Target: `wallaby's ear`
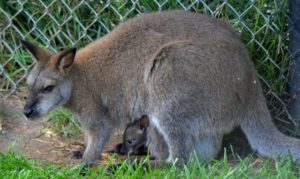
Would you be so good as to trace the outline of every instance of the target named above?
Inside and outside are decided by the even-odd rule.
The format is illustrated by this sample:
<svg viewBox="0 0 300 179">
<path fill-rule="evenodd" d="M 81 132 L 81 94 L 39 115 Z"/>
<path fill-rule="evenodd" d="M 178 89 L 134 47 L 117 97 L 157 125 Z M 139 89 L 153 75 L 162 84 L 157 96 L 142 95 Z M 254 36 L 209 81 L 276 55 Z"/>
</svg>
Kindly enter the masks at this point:
<svg viewBox="0 0 300 179">
<path fill-rule="evenodd" d="M 47 50 L 39 47 L 39 46 L 29 42 L 25 40 L 21 40 L 22 45 L 35 57 L 37 61 L 47 60 L 46 59 L 52 54 Z"/>
<path fill-rule="evenodd" d="M 149 120 L 147 116 L 142 116 L 142 118 L 140 120 L 140 128 L 143 129 L 148 127 L 149 125 Z"/>
<path fill-rule="evenodd" d="M 56 63 L 56 66 L 59 71 L 63 71 L 71 67 L 74 61 L 76 53 L 76 48 L 69 48 L 71 49 L 67 49 L 61 52 L 60 53 L 58 59 Z"/>
</svg>

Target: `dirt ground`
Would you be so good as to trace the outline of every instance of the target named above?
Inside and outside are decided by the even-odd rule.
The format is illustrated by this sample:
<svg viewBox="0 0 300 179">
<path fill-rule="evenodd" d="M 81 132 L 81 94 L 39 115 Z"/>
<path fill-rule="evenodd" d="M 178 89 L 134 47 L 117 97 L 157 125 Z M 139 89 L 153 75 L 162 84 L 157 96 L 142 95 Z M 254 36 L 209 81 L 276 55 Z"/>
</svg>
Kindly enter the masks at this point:
<svg viewBox="0 0 300 179">
<path fill-rule="evenodd" d="M 70 141 L 65 140 L 57 134 L 51 131 L 44 131 L 47 121 L 46 116 L 43 120 L 28 121 L 22 113 L 22 109 L 24 104 L 25 91 L 20 93 L 8 96 L 6 95 L 0 94 L 0 110 L 2 110 L 2 116 L 0 116 L 0 151 L 5 152 L 11 150 L 26 156 L 29 158 L 47 162 L 56 163 L 72 166 L 77 165 L 80 160 L 72 159 L 71 154 L 72 151 L 83 150 L 83 137 L 82 135 Z M 230 151 L 233 145 L 234 150 L 239 156 L 247 155 L 251 152 L 250 148 L 244 137 L 239 130 L 224 138 L 229 139 L 231 146 L 225 142 L 224 146 Z M 102 153 L 102 159 L 97 161 L 96 164 L 104 165 L 108 163 L 108 159 L 111 154 L 106 151 L 111 148 L 121 141 L 121 135 L 116 134 L 110 138 L 109 142 L 105 147 Z M 125 156 L 118 156 L 117 160 L 125 159 Z M 219 156 L 223 156 L 223 152 L 221 151 Z"/>
</svg>

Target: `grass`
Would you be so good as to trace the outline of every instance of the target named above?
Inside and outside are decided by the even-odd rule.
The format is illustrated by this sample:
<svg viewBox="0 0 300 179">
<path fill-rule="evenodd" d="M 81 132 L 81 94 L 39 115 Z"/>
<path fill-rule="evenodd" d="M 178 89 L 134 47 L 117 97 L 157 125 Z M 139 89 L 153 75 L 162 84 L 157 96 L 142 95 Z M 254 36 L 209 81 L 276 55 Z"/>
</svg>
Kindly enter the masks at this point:
<svg viewBox="0 0 300 179">
<path fill-rule="evenodd" d="M 163 178 L 273 178 L 300 178 L 300 169 L 299 164 L 295 164 L 292 160 L 281 160 L 276 162 L 271 160 L 255 160 L 250 157 L 248 157 L 242 160 L 237 158 L 234 164 L 229 161 L 225 154 L 223 160 L 214 161 L 209 163 L 194 162 L 187 165 L 180 169 L 173 166 L 166 166 L 162 168 L 149 168 L 146 170 L 145 166 L 148 166 L 149 158 L 138 162 L 136 161 L 131 162 L 123 161 L 120 166 L 108 172 L 107 169 L 113 167 L 112 162 L 106 166 L 98 166 L 87 170 L 84 177 L 81 174 L 82 168 L 80 165 L 73 167 L 69 167 L 62 165 L 57 165 L 46 163 L 42 163 L 11 152 L 5 153 L 7 154 L 0 153 L 0 178 L 103 178 Z M 132 168 L 134 163 L 135 168 Z"/>
<path fill-rule="evenodd" d="M 59 134 L 66 139 L 70 139 L 75 136 L 80 132 L 79 127 L 80 129 L 80 125 L 78 121 L 75 117 L 74 115 L 67 111 L 62 109 L 63 108 L 59 108 L 49 114 L 49 118 L 48 123 L 49 124 L 48 128 L 49 128 L 55 132 Z M 47 128 L 45 129 L 46 131 L 47 129 Z"/>
</svg>

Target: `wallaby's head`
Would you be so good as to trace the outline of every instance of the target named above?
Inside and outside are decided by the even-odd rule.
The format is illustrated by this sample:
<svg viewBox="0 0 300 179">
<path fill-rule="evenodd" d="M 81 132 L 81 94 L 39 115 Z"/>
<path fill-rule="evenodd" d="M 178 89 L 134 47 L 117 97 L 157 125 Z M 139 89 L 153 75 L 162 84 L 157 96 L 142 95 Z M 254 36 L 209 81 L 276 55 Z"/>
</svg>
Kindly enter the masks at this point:
<svg viewBox="0 0 300 179">
<path fill-rule="evenodd" d="M 24 108 L 24 112 L 25 116 L 31 119 L 34 119 L 41 116 L 46 114 L 50 111 L 56 107 L 65 104 L 69 100 L 71 93 L 72 87 L 72 83 L 68 77 L 68 73 L 73 64 L 75 55 L 77 50 L 74 48 L 67 49 L 56 53 L 51 53 L 45 49 L 43 49 L 34 44 L 30 43 L 26 41 L 22 40 L 23 45 L 35 58 L 37 62 L 33 68 L 27 76 L 27 84 L 29 91 Z"/>
<path fill-rule="evenodd" d="M 123 144 L 121 150 L 122 153 L 129 155 L 135 151 L 141 146 L 146 144 L 147 136 L 147 128 L 149 125 L 149 120 L 147 116 L 142 116 L 139 120 L 135 121 L 134 122 L 129 124 L 125 130 L 123 137 Z"/>
</svg>

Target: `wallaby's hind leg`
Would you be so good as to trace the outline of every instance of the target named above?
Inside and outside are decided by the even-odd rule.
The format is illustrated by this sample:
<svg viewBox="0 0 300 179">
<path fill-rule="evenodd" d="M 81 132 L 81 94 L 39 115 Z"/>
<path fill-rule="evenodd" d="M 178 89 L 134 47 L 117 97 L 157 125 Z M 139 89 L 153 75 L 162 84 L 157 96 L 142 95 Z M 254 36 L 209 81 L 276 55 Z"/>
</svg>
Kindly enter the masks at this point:
<svg viewBox="0 0 300 179">
<path fill-rule="evenodd" d="M 205 161 L 210 160 L 216 157 L 219 151 L 221 150 L 222 142 L 223 135 L 217 135 L 219 134 L 214 135 L 208 134 L 204 134 L 206 135 L 200 135 L 200 136 L 195 148 L 196 154 L 201 158 L 198 158 L 202 161 Z"/>
<path fill-rule="evenodd" d="M 148 127 L 147 142 L 149 146 L 150 154 L 156 158 L 156 159 L 161 160 L 165 160 L 168 156 L 168 147 L 166 143 L 164 138 L 157 129 L 157 128 L 152 125 Z"/>
<path fill-rule="evenodd" d="M 186 121 L 182 122 L 186 119 L 182 119 L 181 121 L 169 120 L 162 120 L 158 121 L 156 118 L 152 118 L 154 122 L 153 123 L 157 129 L 160 134 L 165 138 L 159 142 L 166 141 L 168 148 L 168 155 L 167 162 L 172 162 L 177 159 L 181 162 L 188 162 L 188 161 L 193 153 L 196 152 L 196 154 L 200 155 L 200 160 L 204 161 L 215 157 L 219 151 L 221 147 L 222 143 L 222 135 L 216 134 L 207 134 L 199 136 L 195 135 L 202 129 L 194 128 L 198 131 L 192 131 L 192 126 L 193 122 L 190 123 Z M 164 145 L 162 144 L 155 144 L 158 145 Z"/>
<path fill-rule="evenodd" d="M 168 149 L 168 157 L 166 161 L 171 163 L 177 160 L 179 164 L 183 164 L 185 161 L 186 163 L 189 158 L 189 153 L 190 155 L 193 150 L 194 146 L 194 140 L 193 140 L 191 135 L 186 132 L 188 132 L 185 127 L 182 127 L 179 121 L 164 119 L 166 117 L 162 115 L 160 117 L 165 120 L 158 120 L 157 116 L 152 116 L 151 115 L 150 120 L 152 123 L 163 137 L 165 142 L 166 142 Z M 159 141 L 156 141 L 155 145 L 158 145 L 162 144 L 163 140 Z M 150 141 L 150 147 L 152 142 L 153 141 Z"/>
<path fill-rule="evenodd" d="M 241 124 L 241 127 L 247 138 L 252 148 L 252 149 L 256 150 L 259 154 L 263 156 L 275 158 L 280 157 L 286 157 L 290 153 L 294 159 L 300 159 L 300 140 L 295 138 L 289 137 L 285 135 L 278 130 L 273 122 L 270 114 L 265 102 L 264 98 L 262 94 L 258 94 L 255 101 L 251 104 L 249 104 L 247 111 Z"/>
</svg>

